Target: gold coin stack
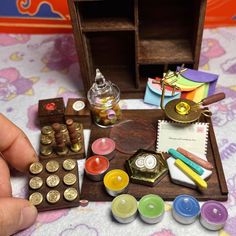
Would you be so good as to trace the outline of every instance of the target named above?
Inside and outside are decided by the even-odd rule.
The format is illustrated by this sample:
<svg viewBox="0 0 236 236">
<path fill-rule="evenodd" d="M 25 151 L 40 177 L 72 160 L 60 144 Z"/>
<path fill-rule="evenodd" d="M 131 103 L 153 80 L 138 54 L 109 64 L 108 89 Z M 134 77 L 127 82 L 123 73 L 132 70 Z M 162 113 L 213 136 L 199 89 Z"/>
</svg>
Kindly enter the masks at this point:
<svg viewBox="0 0 236 236">
<path fill-rule="evenodd" d="M 45 159 L 39 162 L 32 163 L 29 168 L 29 199 L 31 203 L 37 207 L 39 211 L 53 210 L 57 209 L 64 208 L 79 206 L 79 183 L 78 168 L 77 161 L 70 158 L 54 158 L 52 159 Z"/>
<path fill-rule="evenodd" d="M 40 158 L 42 159 L 53 158 L 61 156 L 73 156 L 74 159 L 81 159 L 85 158 L 84 140 L 83 131 L 83 126 L 81 123 L 73 122 L 73 119 L 68 119 L 65 124 L 54 123 L 50 126 L 46 126 L 42 127 L 41 131 L 40 142 Z"/>
</svg>

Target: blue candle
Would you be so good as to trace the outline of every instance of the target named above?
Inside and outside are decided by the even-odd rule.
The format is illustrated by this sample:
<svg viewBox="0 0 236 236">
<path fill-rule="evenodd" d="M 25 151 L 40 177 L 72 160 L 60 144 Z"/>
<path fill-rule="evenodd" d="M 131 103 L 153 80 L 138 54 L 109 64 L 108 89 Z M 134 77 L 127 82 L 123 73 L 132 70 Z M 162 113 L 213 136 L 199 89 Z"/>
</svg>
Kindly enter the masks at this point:
<svg viewBox="0 0 236 236">
<path fill-rule="evenodd" d="M 173 203 L 172 212 L 174 219 L 180 223 L 185 224 L 190 224 L 194 222 L 197 218 L 200 212 L 200 206 L 198 201 L 193 197 L 189 195 L 178 195 L 180 196 L 176 197 Z"/>
</svg>

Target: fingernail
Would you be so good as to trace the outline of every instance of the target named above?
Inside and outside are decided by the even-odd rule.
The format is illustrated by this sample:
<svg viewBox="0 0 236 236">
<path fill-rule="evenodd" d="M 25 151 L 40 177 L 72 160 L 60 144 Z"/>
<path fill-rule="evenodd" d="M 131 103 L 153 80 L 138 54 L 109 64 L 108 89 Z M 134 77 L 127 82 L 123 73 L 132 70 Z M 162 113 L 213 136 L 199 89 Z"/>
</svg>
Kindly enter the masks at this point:
<svg viewBox="0 0 236 236">
<path fill-rule="evenodd" d="M 37 217 L 37 210 L 35 206 L 31 205 L 27 207 L 26 207 L 21 210 L 21 214 L 19 226 L 20 230 L 22 230 L 29 227 L 30 226 L 34 223 Z"/>
</svg>

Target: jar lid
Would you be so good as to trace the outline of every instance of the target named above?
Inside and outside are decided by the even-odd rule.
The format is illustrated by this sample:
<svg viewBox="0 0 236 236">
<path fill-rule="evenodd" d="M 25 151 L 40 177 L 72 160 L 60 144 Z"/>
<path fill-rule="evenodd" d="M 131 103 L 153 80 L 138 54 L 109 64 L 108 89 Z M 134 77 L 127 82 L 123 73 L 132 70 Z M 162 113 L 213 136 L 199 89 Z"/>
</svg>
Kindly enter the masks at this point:
<svg viewBox="0 0 236 236">
<path fill-rule="evenodd" d="M 108 103 L 109 107 L 111 105 L 118 102 L 120 98 L 120 91 L 118 87 L 110 81 L 105 79 L 105 78 L 98 68 L 96 71 L 95 81 L 89 90 L 87 96 L 90 103 L 90 104 L 98 106 L 107 106 Z"/>
</svg>

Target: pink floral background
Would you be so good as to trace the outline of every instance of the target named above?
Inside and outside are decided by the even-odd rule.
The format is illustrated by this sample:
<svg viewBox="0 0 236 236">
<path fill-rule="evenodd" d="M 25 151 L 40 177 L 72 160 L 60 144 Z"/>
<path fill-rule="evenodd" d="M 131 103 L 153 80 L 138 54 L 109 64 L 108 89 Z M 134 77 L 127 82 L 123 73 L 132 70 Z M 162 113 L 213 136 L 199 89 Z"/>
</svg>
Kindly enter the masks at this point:
<svg viewBox="0 0 236 236">
<path fill-rule="evenodd" d="M 129 225 L 120 225 L 113 220 L 110 215 L 110 202 L 100 203 L 92 202 L 85 208 L 76 208 L 40 213 L 36 222 L 31 228 L 17 234 L 18 236 L 29 235 L 89 235 L 130 235 L 170 236 L 179 235 L 219 235 L 223 236 L 230 235 L 236 235 L 236 112 L 236 28 L 220 28 L 216 29 L 206 29 L 204 33 L 201 53 L 200 70 L 207 70 L 220 75 L 217 90 L 226 92 L 226 99 L 210 107 L 214 114 L 213 122 L 229 191 L 229 200 L 224 203 L 229 212 L 229 218 L 224 229 L 218 232 L 211 232 L 204 229 L 198 221 L 189 226 L 184 226 L 175 222 L 171 215 L 170 207 L 166 207 L 165 217 L 161 223 L 154 225 L 146 225 L 138 218 Z M 37 121 L 37 100 L 62 96 L 65 101 L 71 97 L 80 97 L 84 96 L 80 70 L 74 44 L 73 36 L 69 34 L 63 35 L 28 35 L 0 34 L 0 111 L 19 126 L 29 137 L 33 145 L 37 150 L 39 131 Z M 13 192 L 15 196 L 26 197 L 27 184 L 24 176 L 18 175 L 12 177 Z M 143 103 L 142 99 L 136 100 L 121 100 L 121 108 L 153 108 Z M 80 169 L 83 170 L 83 162 L 80 162 Z"/>
</svg>

